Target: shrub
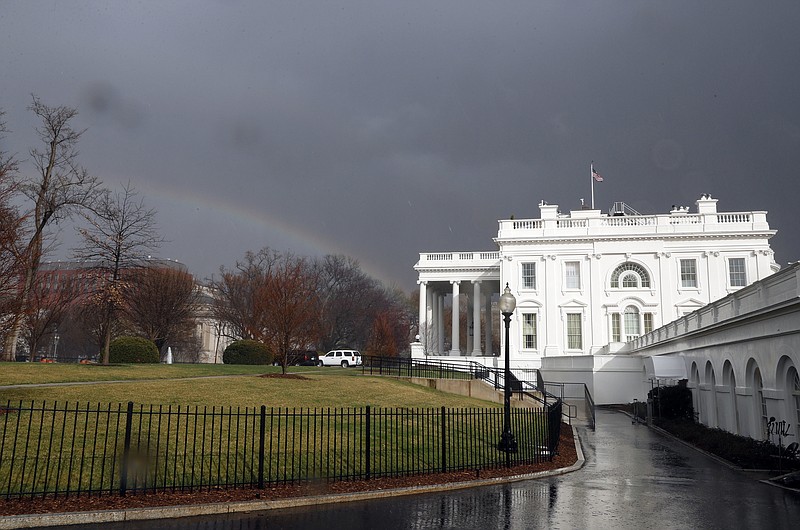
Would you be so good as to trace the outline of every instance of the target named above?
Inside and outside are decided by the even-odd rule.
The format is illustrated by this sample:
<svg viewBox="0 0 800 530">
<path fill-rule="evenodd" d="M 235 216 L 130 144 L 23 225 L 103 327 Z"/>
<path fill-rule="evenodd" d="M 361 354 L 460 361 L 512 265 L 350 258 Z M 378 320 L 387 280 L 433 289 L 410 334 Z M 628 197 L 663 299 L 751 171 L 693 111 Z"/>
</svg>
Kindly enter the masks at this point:
<svg viewBox="0 0 800 530">
<path fill-rule="evenodd" d="M 682 384 L 682 385 L 666 387 L 658 387 L 654 388 L 648 392 L 648 398 L 652 399 L 653 407 L 653 414 L 664 419 L 693 419 L 693 407 L 691 390 Z"/>
<path fill-rule="evenodd" d="M 273 360 L 273 356 L 265 344 L 252 340 L 240 340 L 232 343 L 226 348 L 223 354 L 223 364 L 258 365 L 271 364 Z"/>
<path fill-rule="evenodd" d="M 729 461 L 742 468 L 755 469 L 776 469 L 779 464 L 775 457 L 779 455 L 781 450 L 775 445 L 765 440 L 757 440 L 747 437 L 733 434 L 718 428 L 712 428 L 684 419 L 664 420 L 656 421 L 657 425 L 679 438 L 693 445 Z M 786 469 L 800 469 L 800 460 L 784 459 L 780 464 Z"/>
<path fill-rule="evenodd" d="M 160 362 L 160 356 L 159 351 L 154 342 L 144 338 L 128 336 L 122 336 L 110 342 L 109 359 L 110 363 L 156 363 Z"/>
</svg>

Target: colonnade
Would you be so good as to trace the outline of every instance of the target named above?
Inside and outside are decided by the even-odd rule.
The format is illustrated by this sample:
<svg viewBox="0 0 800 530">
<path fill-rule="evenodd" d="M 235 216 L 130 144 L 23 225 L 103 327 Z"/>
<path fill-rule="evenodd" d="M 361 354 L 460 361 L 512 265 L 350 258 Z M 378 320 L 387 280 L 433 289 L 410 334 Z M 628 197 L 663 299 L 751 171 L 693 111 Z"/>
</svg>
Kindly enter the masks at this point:
<svg viewBox="0 0 800 530">
<path fill-rule="evenodd" d="M 429 355 L 470 356 L 492 356 L 492 296 L 499 287 L 499 283 L 491 281 L 468 280 L 472 287 L 461 292 L 462 280 L 449 280 L 449 286 L 447 281 L 419 281 L 420 288 L 419 307 L 419 341 L 422 345 L 425 353 Z M 450 348 L 445 351 L 445 297 L 451 296 L 452 304 Z M 467 308 L 467 343 L 462 347 L 460 343 L 460 319 L 462 298 L 466 298 Z M 482 306 L 485 313 L 484 326 L 481 322 Z M 485 352 L 481 347 L 482 332 L 485 343 Z M 482 288 L 485 282 L 486 289 Z"/>
</svg>

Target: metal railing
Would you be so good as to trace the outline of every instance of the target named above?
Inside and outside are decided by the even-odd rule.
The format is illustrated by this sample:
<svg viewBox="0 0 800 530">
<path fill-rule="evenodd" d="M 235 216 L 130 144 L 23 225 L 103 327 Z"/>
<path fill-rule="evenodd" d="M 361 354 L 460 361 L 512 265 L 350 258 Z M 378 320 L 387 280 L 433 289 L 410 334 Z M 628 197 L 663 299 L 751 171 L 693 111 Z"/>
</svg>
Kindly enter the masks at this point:
<svg viewBox="0 0 800 530">
<path fill-rule="evenodd" d="M 0 406 L 0 497 L 10 498 L 94 494 L 124 494 L 149 491 L 192 491 L 218 488 L 259 487 L 317 481 L 367 480 L 374 478 L 505 467 L 506 454 L 496 449 L 503 426 L 503 409 L 395 408 L 304 409 L 240 407 L 113 405 L 22 402 Z M 513 409 L 510 420 L 520 449 L 511 456 L 512 465 L 538 463 L 557 454 L 560 429 L 560 406 L 547 409 Z"/>
<path fill-rule="evenodd" d="M 446 379 L 479 379 L 499 390 L 505 388 L 505 369 L 487 367 L 477 362 L 465 359 L 424 359 L 370 356 L 364 356 L 362 370 L 363 374 Z M 562 411 L 562 401 L 560 397 L 547 391 L 542 382 L 540 373 L 537 369 L 516 367 L 511 369 L 511 376 L 509 383 L 513 394 L 517 395 L 520 400 L 525 396 L 549 409 L 556 406 Z"/>
<path fill-rule="evenodd" d="M 583 402 L 585 416 L 589 424 L 590 428 L 594 429 L 596 425 L 596 419 L 595 404 L 592 395 L 585 383 L 553 382 L 546 382 L 542 381 L 541 385 L 545 388 L 551 389 L 554 394 L 558 395 L 561 400 L 565 402 L 569 410 L 569 414 L 571 418 L 577 417 L 577 412 L 578 405 L 566 403 L 567 400 L 573 400 Z M 573 409 L 576 413 L 572 414 Z"/>
</svg>

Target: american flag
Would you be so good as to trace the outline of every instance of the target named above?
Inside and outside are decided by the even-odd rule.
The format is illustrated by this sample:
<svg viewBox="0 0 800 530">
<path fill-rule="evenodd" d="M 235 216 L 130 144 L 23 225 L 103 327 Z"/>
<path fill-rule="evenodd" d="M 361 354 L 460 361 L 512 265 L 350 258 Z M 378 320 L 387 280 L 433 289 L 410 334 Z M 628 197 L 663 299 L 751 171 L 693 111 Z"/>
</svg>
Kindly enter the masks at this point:
<svg viewBox="0 0 800 530">
<path fill-rule="evenodd" d="M 603 178 L 594 168 L 592 163 L 591 168 L 591 173 L 596 182 L 603 182 Z"/>
</svg>

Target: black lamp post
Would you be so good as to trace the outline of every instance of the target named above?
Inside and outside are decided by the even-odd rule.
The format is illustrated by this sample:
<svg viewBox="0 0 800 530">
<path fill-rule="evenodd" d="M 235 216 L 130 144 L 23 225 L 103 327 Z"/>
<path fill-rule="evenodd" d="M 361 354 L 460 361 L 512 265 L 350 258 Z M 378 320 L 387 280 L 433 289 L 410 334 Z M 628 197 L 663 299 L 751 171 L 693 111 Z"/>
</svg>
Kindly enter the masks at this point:
<svg viewBox="0 0 800 530">
<path fill-rule="evenodd" d="M 516 452 L 518 447 L 514 436 L 511 430 L 511 420 L 510 407 L 511 393 L 510 380 L 511 376 L 510 365 L 510 327 L 511 317 L 516 306 L 516 302 L 515 298 L 511 292 L 507 283 L 504 293 L 500 296 L 499 307 L 504 319 L 505 325 L 505 359 L 504 382 L 504 427 L 498 447 L 499 450 L 506 452 L 506 466 L 510 468 L 510 453 Z"/>
</svg>

